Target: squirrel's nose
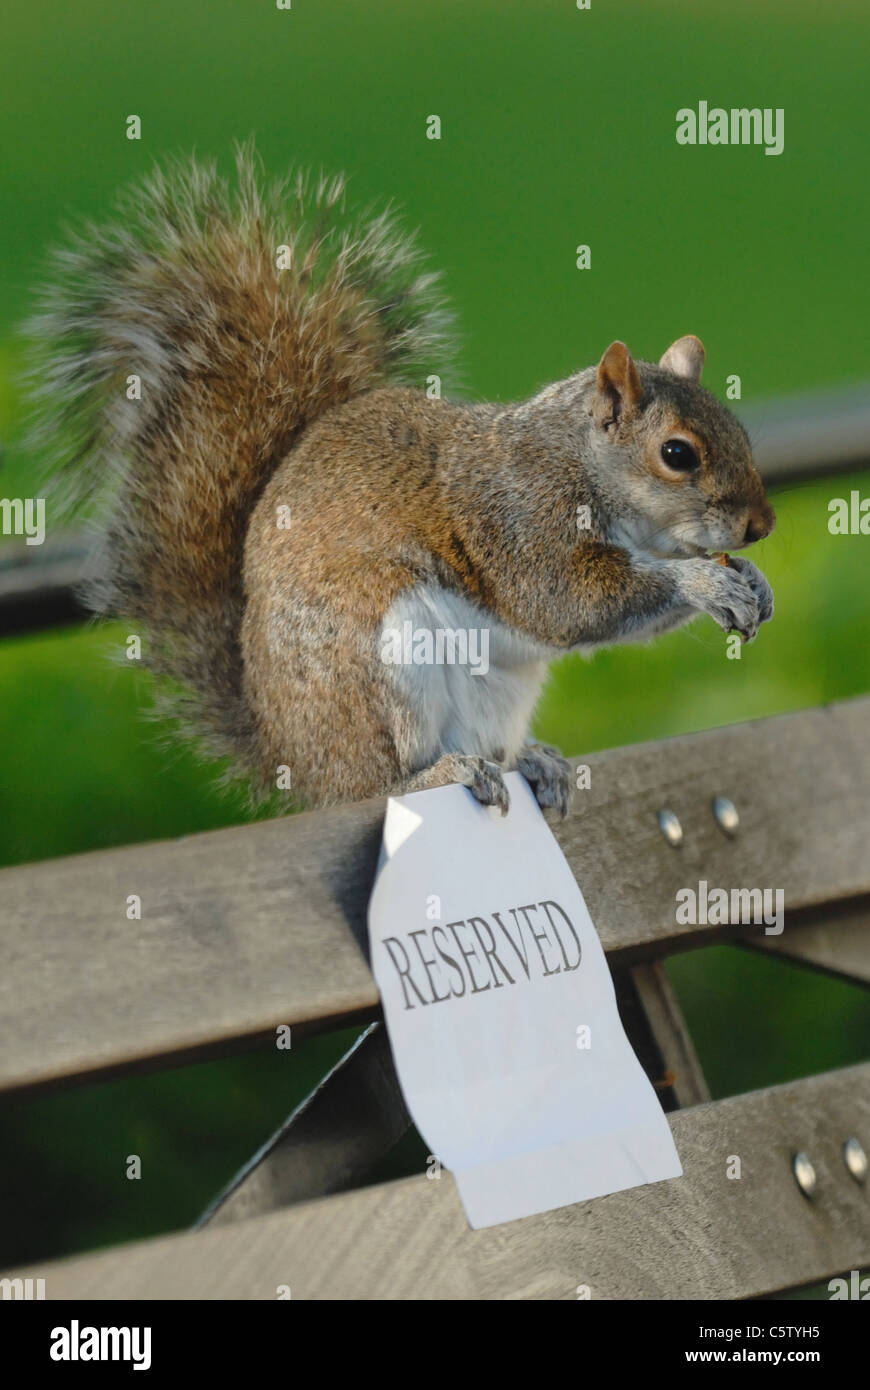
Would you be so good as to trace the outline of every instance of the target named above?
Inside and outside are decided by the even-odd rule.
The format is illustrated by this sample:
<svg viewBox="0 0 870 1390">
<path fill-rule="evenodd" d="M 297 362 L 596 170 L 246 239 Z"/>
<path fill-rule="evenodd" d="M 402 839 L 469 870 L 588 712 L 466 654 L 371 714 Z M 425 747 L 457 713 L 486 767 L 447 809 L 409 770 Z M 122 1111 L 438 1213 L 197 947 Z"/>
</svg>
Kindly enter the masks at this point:
<svg viewBox="0 0 870 1390">
<path fill-rule="evenodd" d="M 768 505 L 750 514 L 745 533 L 744 545 L 755 543 L 770 534 L 774 527 L 775 521 L 775 514 L 772 507 Z"/>
</svg>

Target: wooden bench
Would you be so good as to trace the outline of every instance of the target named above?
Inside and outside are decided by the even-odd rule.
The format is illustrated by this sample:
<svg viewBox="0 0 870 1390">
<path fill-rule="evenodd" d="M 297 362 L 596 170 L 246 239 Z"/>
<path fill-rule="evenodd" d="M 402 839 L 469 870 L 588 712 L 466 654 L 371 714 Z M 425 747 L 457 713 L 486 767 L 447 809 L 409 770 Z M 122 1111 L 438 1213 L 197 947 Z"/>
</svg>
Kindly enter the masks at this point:
<svg viewBox="0 0 870 1390">
<path fill-rule="evenodd" d="M 591 787 L 556 833 L 587 900 L 615 977 L 624 1021 L 648 1073 L 662 1088 L 686 1176 L 486 1231 L 468 1230 L 450 1175 L 353 1188 L 408 1128 L 365 955 L 364 916 L 378 851 L 382 803 L 374 802 L 190 837 L 5 870 L 0 875 L 6 941 L 15 943 L 0 984 L 5 1044 L 0 1061 L 0 1089 L 19 1091 L 232 1051 L 287 1024 L 299 1032 L 369 1023 L 359 1042 L 202 1219 L 201 1229 L 11 1274 L 45 1278 L 49 1297 L 273 1298 L 278 1285 L 290 1285 L 294 1297 L 573 1297 L 586 1284 L 594 1297 L 748 1297 L 820 1279 L 870 1263 L 870 1188 L 849 1175 L 842 1146 L 853 1137 L 870 1153 L 870 1063 L 712 1104 L 661 961 L 673 952 L 728 938 L 866 983 L 870 981 L 870 854 L 870 698 L 833 706 L 591 756 Z M 782 936 L 767 936 L 760 927 L 675 926 L 675 890 L 703 878 L 711 884 L 786 885 L 787 922 Z M 819 1181 L 812 1199 L 800 1192 L 791 1163 L 800 1150 L 810 1155 Z M 741 817 L 737 835 L 725 835 L 711 809 L 718 795 L 730 796 Z M 683 844 L 673 849 L 658 828 L 662 808 L 673 810 L 684 828 Z M 142 920 L 126 931 L 125 902 L 133 890 L 143 899 Z M 740 1156 L 743 1179 L 727 1180 L 726 1159 Z M 632 874 L 617 871 L 628 848 Z"/>
<path fill-rule="evenodd" d="M 288 1285 L 294 1298 L 575 1298 L 584 1287 L 593 1298 L 747 1298 L 802 1285 L 870 1264 L 870 1185 L 848 1171 L 843 1146 L 852 1138 L 870 1154 L 870 1063 L 713 1103 L 662 962 L 671 954 L 726 939 L 864 984 L 870 984 L 870 697 L 813 710 L 586 757 L 592 781 L 556 834 L 582 888 L 608 958 L 626 1030 L 669 1115 L 685 1176 L 483 1231 L 469 1230 L 450 1175 L 360 1185 L 409 1128 L 366 957 L 365 912 L 378 854 L 383 804 L 374 802 L 156 843 L 0 871 L 5 948 L 0 985 L 0 1092 L 20 1094 L 235 1051 L 290 1024 L 295 1036 L 359 1023 L 359 1041 L 202 1216 L 198 1229 L 8 1273 L 5 1278 L 44 1278 L 48 1298 L 274 1299 Z M 870 411 L 866 392 L 827 405 L 768 412 L 757 449 L 770 477 L 803 476 L 867 461 Z M 44 561 L 0 565 L 0 628 L 6 632 L 77 616 L 70 584 L 82 555 L 74 544 Z M 786 888 L 786 930 L 771 937 L 759 926 L 676 925 L 675 893 L 700 879 L 722 886 L 759 884 Z M 730 797 L 740 816 L 736 835 L 726 834 L 712 812 L 716 796 Z M 795 1181 L 793 1159 L 807 1153 L 817 1178 L 811 1197 Z M 659 812 L 676 813 L 685 833 L 677 849 L 660 832 Z M 134 891 L 142 900 L 142 921 L 127 923 L 125 901 Z M 733 1154 L 741 1159 L 742 1179 L 728 1180 L 725 1166 Z"/>
</svg>

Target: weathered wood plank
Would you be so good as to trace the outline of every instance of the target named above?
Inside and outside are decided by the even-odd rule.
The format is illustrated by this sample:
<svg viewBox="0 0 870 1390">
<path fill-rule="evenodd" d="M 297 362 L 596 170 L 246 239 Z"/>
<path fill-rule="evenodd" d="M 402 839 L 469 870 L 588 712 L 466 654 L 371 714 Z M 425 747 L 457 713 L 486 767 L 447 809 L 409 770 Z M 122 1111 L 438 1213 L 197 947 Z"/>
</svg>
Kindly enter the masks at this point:
<svg viewBox="0 0 870 1390">
<path fill-rule="evenodd" d="M 383 803 L 369 802 L 297 817 L 5 870 L 0 875 L 4 957 L 0 981 L 0 1089 L 34 1086 L 232 1050 L 287 1023 L 302 1029 L 370 1020 L 378 1015 L 378 997 L 364 952 L 366 909 L 380 842 Z M 583 890 L 611 965 L 631 965 L 732 934 L 759 935 L 763 929 L 675 925 L 675 893 L 705 878 L 712 886 L 783 887 L 789 911 L 870 894 L 870 861 L 866 849 L 870 810 L 870 698 L 824 708 L 588 757 L 592 787 L 577 794 L 574 814 L 555 831 Z M 731 796 L 741 813 L 740 833 L 729 840 L 710 813 L 717 793 Z M 657 828 L 657 811 L 665 805 L 677 812 L 685 830 L 683 846 L 672 850 Z M 128 922 L 125 905 L 130 894 L 141 896 L 142 919 Z"/>
<path fill-rule="evenodd" d="M 255 1153 L 205 1211 L 196 1226 L 216 1225 L 258 1215 L 298 1202 L 359 1186 L 411 1126 L 384 1025 L 375 1021 L 279 1129 Z M 674 994 L 659 961 L 631 968 L 617 969 L 613 975 L 620 1016 L 642 1066 L 657 1090 L 665 1111 L 710 1099 Z"/>
<path fill-rule="evenodd" d="M 702 1069 L 674 990 L 668 978 L 663 961 L 651 961 L 633 968 L 631 975 L 650 1030 L 659 1050 L 665 1077 L 669 1082 L 676 1104 L 682 1108 L 710 1101 L 710 1095 Z"/>
<path fill-rule="evenodd" d="M 76 594 L 84 578 L 88 562 L 86 545 L 80 536 L 72 534 L 68 536 L 48 537 L 42 546 L 29 546 L 24 542 L 5 545 L 0 550 L 0 637 L 83 621 L 89 615 Z"/>
<path fill-rule="evenodd" d="M 834 472 L 866 466 L 870 460 L 870 386 L 858 386 L 782 398 L 736 407 L 737 413 L 747 426 L 752 440 L 755 459 L 766 481 L 772 483 L 817 477 Z"/>
<path fill-rule="evenodd" d="M 870 908 L 864 903 L 851 903 L 841 906 L 832 906 L 820 922 L 798 927 L 780 936 L 754 937 L 746 946 L 808 965 L 850 982 L 870 984 Z M 870 855 L 870 842 L 866 851 Z"/>
<path fill-rule="evenodd" d="M 749 429 L 759 470 L 769 484 L 817 478 L 833 472 L 862 468 L 870 463 L 870 384 L 737 406 L 737 412 Z M 0 556 L 0 636 L 80 620 L 85 614 L 75 594 L 88 565 L 89 545 L 83 536 L 50 535 L 42 547 L 6 546 Z"/>
<path fill-rule="evenodd" d="M 161 1238 L 99 1254 L 14 1272 L 20 1277 L 44 1277 L 47 1299 L 274 1299 L 280 1286 L 290 1286 L 293 1299 L 575 1299 L 579 1285 L 587 1285 L 594 1299 L 733 1299 L 762 1295 L 870 1264 L 870 1191 L 849 1176 L 842 1159 L 842 1142 L 853 1134 L 870 1150 L 870 1064 L 674 1113 L 669 1118 L 685 1176 L 478 1232 L 468 1230 L 452 1179 L 429 1180 L 423 1175 L 295 1206 L 285 1211 L 196 1233 Z M 799 1149 L 809 1153 L 819 1180 L 814 1199 L 803 1197 L 792 1176 L 791 1160 Z M 741 1159 L 742 1177 L 729 1180 L 725 1171 L 734 1154 Z"/>
<path fill-rule="evenodd" d="M 703 925 L 675 925 L 676 891 L 705 881 L 711 886 L 783 889 L 787 914 L 870 893 L 870 858 L 866 851 L 870 812 L 870 699 L 865 698 L 785 716 L 731 726 L 635 748 L 619 748 L 590 760 L 592 788 L 578 793 L 573 816 L 557 834 L 584 893 L 611 963 L 633 963 L 713 940 L 716 932 Z M 737 807 L 741 823 L 734 839 L 724 834 L 711 813 L 714 796 L 728 795 Z M 656 823 L 657 810 L 667 807 L 678 815 L 685 835 L 681 847 L 673 850 L 663 839 Z"/>
<path fill-rule="evenodd" d="M 376 1021 L 369 1028 L 290 1117 L 239 1172 L 201 1217 L 197 1227 L 223 1224 L 281 1208 L 293 1203 L 357 1186 L 412 1125 L 404 1102 L 384 1025 Z"/>
</svg>

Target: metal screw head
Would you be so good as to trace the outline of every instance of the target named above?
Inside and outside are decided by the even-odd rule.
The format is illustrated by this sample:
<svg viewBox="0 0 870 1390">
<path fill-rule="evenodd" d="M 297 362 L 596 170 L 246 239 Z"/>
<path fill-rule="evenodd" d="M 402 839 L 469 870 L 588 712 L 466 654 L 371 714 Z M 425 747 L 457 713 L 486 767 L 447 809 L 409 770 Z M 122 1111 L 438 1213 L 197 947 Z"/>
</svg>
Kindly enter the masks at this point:
<svg viewBox="0 0 870 1390">
<path fill-rule="evenodd" d="M 855 1137 L 850 1137 L 845 1143 L 843 1149 L 844 1161 L 849 1172 L 856 1181 L 863 1183 L 866 1179 L 868 1172 L 868 1157 L 860 1142 Z"/>
<path fill-rule="evenodd" d="M 792 1163 L 794 1175 L 800 1189 L 807 1197 L 811 1197 L 816 1190 L 817 1180 L 815 1170 L 806 1152 L 795 1153 Z"/>
<path fill-rule="evenodd" d="M 668 809 L 663 809 L 658 812 L 658 823 L 662 833 L 671 846 L 676 847 L 683 842 L 683 832 L 680 822 L 675 813 Z"/>
<path fill-rule="evenodd" d="M 715 796 L 712 804 L 714 816 L 723 831 L 730 836 L 736 835 L 739 825 L 739 816 L 736 808 L 731 800 L 723 796 Z"/>
</svg>

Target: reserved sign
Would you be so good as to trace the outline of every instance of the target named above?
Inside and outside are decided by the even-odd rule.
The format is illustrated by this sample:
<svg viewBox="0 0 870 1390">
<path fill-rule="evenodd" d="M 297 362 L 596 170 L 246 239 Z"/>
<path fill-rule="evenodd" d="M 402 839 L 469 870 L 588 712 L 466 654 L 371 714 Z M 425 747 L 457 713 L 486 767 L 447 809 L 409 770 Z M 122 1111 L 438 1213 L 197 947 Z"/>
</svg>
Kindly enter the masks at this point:
<svg viewBox="0 0 870 1390">
<path fill-rule="evenodd" d="M 609 970 L 581 891 L 524 778 L 508 774 L 511 805 L 508 815 L 480 805 L 464 787 L 450 786 L 388 800 L 381 861 L 369 908 L 370 949 L 398 1074 L 408 1108 L 434 1157 L 453 1173 L 471 1226 L 484 1227 L 650 1182 L 679 1177 L 682 1171 L 666 1118 L 621 1026 Z"/>
</svg>

